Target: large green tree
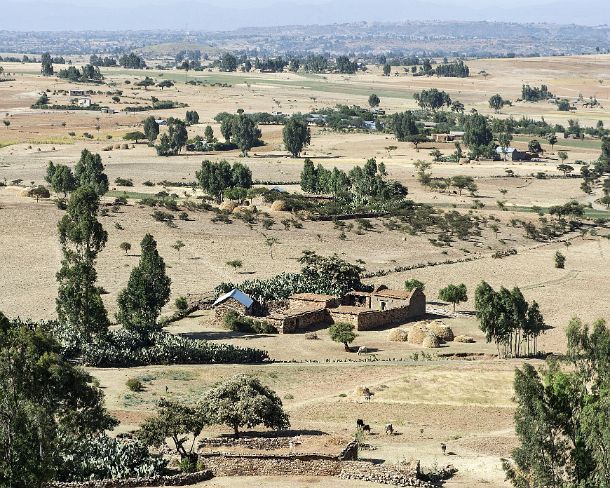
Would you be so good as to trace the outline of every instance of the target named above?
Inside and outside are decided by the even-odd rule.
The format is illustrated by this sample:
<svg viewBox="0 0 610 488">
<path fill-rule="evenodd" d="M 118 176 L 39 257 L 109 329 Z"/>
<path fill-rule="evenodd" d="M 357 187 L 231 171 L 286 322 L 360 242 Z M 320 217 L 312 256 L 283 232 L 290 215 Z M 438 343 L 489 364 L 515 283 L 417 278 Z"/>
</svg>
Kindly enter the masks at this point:
<svg viewBox="0 0 610 488">
<path fill-rule="evenodd" d="M 515 398 L 518 406 L 515 415 L 515 425 L 519 446 L 513 451 L 511 460 L 504 460 L 504 467 L 508 480 L 517 488 L 562 487 L 609 487 L 610 482 L 610 332 L 603 320 L 599 320 L 590 328 L 575 317 L 567 329 L 568 353 L 561 362 L 549 361 L 545 369 L 538 371 L 531 365 L 527 364 L 515 374 Z"/>
<path fill-rule="evenodd" d="M 307 121 L 301 116 L 295 115 L 288 120 L 283 130 L 283 141 L 286 148 L 295 158 L 299 156 L 304 147 L 310 144 L 311 140 L 311 132 L 307 124 Z"/>
<path fill-rule="evenodd" d="M 200 169 L 196 173 L 196 177 L 199 184 L 204 191 L 210 195 L 215 197 L 219 203 L 222 200 L 223 192 L 230 188 L 251 188 L 252 184 L 252 174 L 250 169 L 246 166 L 240 163 L 234 163 L 233 167 L 225 160 L 214 162 L 208 160 L 203 161 Z"/>
<path fill-rule="evenodd" d="M 69 193 L 75 190 L 77 186 L 77 181 L 72 171 L 68 166 L 59 164 L 55 166 L 53 162 L 49 162 L 45 179 L 56 193 L 63 193 L 65 197 Z"/>
<path fill-rule="evenodd" d="M 107 192 L 109 187 L 108 178 L 104 172 L 104 168 L 100 154 L 94 154 L 86 149 L 84 149 L 81 154 L 80 160 L 76 163 L 74 174 L 79 186 L 88 186 L 94 189 L 99 196 L 103 195 Z"/>
<path fill-rule="evenodd" d="M 156 121 L 155 116 L 149 116 L 144 120 L 143 125 L 143 129 L 144 133 L 150 144 L 152 144 L 157 138 L 159 134 L 159 125 Z"/>
<path fill-rule="evenodd" d="M 74 455 L 87 437 L 115 426 L 116 422 L 108 415 L 103 405 L 103 395 L 100 389 L 92 385 L 92 378 L 82 369 L 74 366 L 62 356 L 60 347 L 42 326 L 17 321 L 9 322 L 0 312 L 0 486 L 15 488 L 40 487 L 43 483 L 57 479 L 64 470 L 66 461 Z"/>
<path fill-rule="evenodd" d="M 479 114 L 474 114 L 466 118 L 464 125 L 465 134 L 464 137 L 464 142 L 471 150 L 473 152 L 477 154 L 484 152 L 485 148 L 493 141 L 493 135 L 486 118 Z"/>
<path fill-rule="evenodd" d="M 233 428 L 235 438 L 239 437 L 239 429 L 244 427 L 253 428 L 260 425 L 277 430 L 288 428 L 290 424 L 288 414 L 284 412 L 281 399 L 272 390 L 265 386 L 256 378 L 246 375 L 238 375 L 218 385 L 210 390 L 205 397 L 202 408 L 204 417 L 212 424 L 227 425 Z"/>
<path fill-rule="evenodd" d="M 169 301 L 171 280 L 166 273 L 166 268 L 163 258 L 159 255 L 156 242 L 152 235 L 146 234 L 141 243 L 141 254 L 139 264 L 131 272 L 127 287 L 121 291 L 117 299 L 118 308 L 117 321 L 127 328 L 143 332 L 157 329 L 157 320 L 164 305 Z"/>
<path fill-rule="evenodd" d="M 100 289 L 96 286 L 97 276 L 95 268 L 95 261 L 98 254 L 106 245 L 107 235 L 97 217 L 99 206 L 99 196 L 94 188 L 87 185 L 79 188 L 72 193 L 68 204 L 67 211 L 58 224 L 59 239 L 63 254 L 61 268 L 57 275 L 59 284 L 58 297 L 56 301 L 59 321 L 72 330 L 77 341 L 89 341 L 94 336 L 107 333 L 109 322 L 106 309 L 101 298 Z"/>
</svg>

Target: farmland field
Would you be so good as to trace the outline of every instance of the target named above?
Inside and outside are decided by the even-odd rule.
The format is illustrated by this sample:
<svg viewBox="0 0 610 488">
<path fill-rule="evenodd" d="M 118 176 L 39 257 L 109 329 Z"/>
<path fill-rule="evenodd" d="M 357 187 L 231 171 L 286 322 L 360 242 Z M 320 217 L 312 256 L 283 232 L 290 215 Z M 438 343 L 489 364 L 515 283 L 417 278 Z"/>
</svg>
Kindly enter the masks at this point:
<svg viewBox="0 0 610 488">
<path fill-rule="evenodd" d="M 208 293 L 219 284 L 300 271 L 298 259 L 306 249 L 325 255 L 336 253 L 348 262 L 364 262 L 367 273 L 382 275 L 364 280 L 368 284 L 401 289 L 409 277 L 423 281 L 429 305 L 456 334 L 473 337 L 474 344 L 452 343 L 432 352 L 415 345 L 388 341 L 388 330 L 360 332 L 354 344 L 375 350 L 375 362 L 348 354 L 321 329 L 315 341 L 300 335 L 253 335 L 228 332 L 211 311 L 199 311 L 167 327 L 170 332 L 235 345 L 265 349 L 276 362 L 264 365 L 155 366 L 119 369 L 91 369 L 104 391 L 108 408 L 120 421 L 119 433 L 135 429 L 163 396 L 194 403 L 216 382 L 244 371 L 257 377 L 278 392 L 291 416 L 292 428 L 352 435 L 358 418 L 366 419 L 374 431 L 367 442 L 376 449 L 363 455 L 391 462 L 418 458 L 425 466 L 453 464 L 459 471 L 446 487 L 506 487 L 500 458 L 509 457 L 515 445 L 512 377 L 523 361 L 498 359 L 495 345 L 487 343 L 474 315 L 474 290 L 483 279 L 495 287 L 520 288 L 528 301 L 537 300 L 550 329 L 538 340 L 541 351 L 560 354 L 566 350 L 565 327 L 574 315 L 588 322 L 610 315 L 610 283 L 604 271 L 610 269 L 610 227 L 596 219 L 610 219 L 610 211 L 596 201 L 602 196 L 600 187 L 584 194 L 578 161 L 594 162 L 600 155 L 600 140 L 560 139 L 553 148 L 543 140 L 544 156 L 533 161 L 433 162 L 433 177 L 473 176 L 478 194 L 433 191 L 419 182 L 415 162 L 433 160 L 429 153 L 436 148 L 448 156 L 454 144 L 397 142 L 392 134 L 359 131 L 341 132 L 312 127 L 311 144 L 300 158 L 291 158 L 283 147 L 281 125 L 261 126 L 264 146 L 253 148 L 245 158 L 237 151 L 183 154 L 165 159 L 144 143 L 115 147 L 126 133 L 140 129 L 145 113 L 44 110 L 30 108 L 45 89 L 54 103 L 66 103 L 60 90 L 83 88 L 95 90 L 93 101 L 120 111 L 132 104 L 147 104 L 152 96 L 189 105 L 185 108 L 150 112 L 159 118 L 184 117 L 185 110 L 197 110 L 201 121 L 188 128 L 190 138 L 203 134 L 208 124 L 220 138 L 220 126 L 213 118 L 222 111 L 305 113 L 339 104 L 366 106 L 369 94 L 376 93 L 388 114 L 416 107 L 413 93 L 433 87 L 444 90 L 471 110 L 502 118 L 534 118 L 562 124 L 577 118 L 583 127 L 594 127 L 600 119 L 610 128 L 610 55 L 469 61 L 472 77 L 465 79 L 396 76 L 384 77 L 376 65 L 357 75 L 322 75 L 196 72 L 102 68 L 105 85 L 91 87 L 40 76 L 38 64 L 3 63 L 6 72 L 15 74 L 17 81 L 0 83 L 0 118 L 11 122 L 0 130 L 0 269 L 0 308 L 7 316 L 46 320 L 56 319 L 57 273 L 62 259 L 56 226 L 63 213 L 51 199 L 31 199 L 24 190 L 43 183 L 48 161 L 74 166 L 84 148 L 101 155 L 112 188 L 101 200 L 110 206 L 116 197 L 126 197 L 127 204 L 98 218 L 110 236 L 97 262 L 98 280 L 109 315 L 114 319 L 116 300 L 138 260 L 140 241 L 147 232 L 155 236 L 172 282 L 172 297 L 163 314 L 174 313 L 174 300 L 183 295 Z M 453 240 L 449 246 L 434 245 L 432 235 L 392 228 L 387 218 L 370 219 L 371 228 L 341 232 L 334 223 L 303 218 L 301 228 L 282 226 L 282 220 L 295 217 L 289 212 L 275 211 L 260 196 L 251 202 L 260 212 L 268 212 L 273 224 L 268 230 L 233 217 L 229 223 L 214 222 L 212 211 L 194 211 L 171 227 L 153 219 L 152 209 L 138 202 L 161 191 L 176 194 L 180 204 L 204 195 L 200 188 L 189 186 L 204 159 L 246 163 L 255 180 L 296 193 L 305 156 L 328 168 L 348 170 L 372 157 L 384 162 L 389 177 L 408 187 L 408 198 L 446 212 L 454 210 L 485 219 L 480 236 Z M 541 243 L 530 239 L 516 220 L 538 224 L 550 208 L 572 200 L 586 206 L 587 227 Z M 487 102 L 494 93 L 516 101 L 524 84 L 545 85 L 560 98 L 595 97 L 602 105 L 565 114 L 549 103 L 515 102 L 494 115 Z M 307 477 L 293 478 L 216 478 L 201 487 L 324 487 L 371 486 L 366 483 Z M 469 300 L 454 310 L 438 298 L 439 290 L 450 283 L 465 283 Z M 134 84 L 145 76 L 176 82 L 173 88 L 144 90 Z M 560 151 L 566 151 L 574 173 L 566 178 L 558 168 Z M 130 392 L 124 382 L 137 377 L 145 384 L 144 392 Z M 565 269 L 554 268 L 554 256 L 559 251 L 567 257 Z M 366 385 L 376 394 L 367 402 L 355 392 Z M 525 151 L 531 136 L 516 136 L 513 145 Z M 392 422 L 400 436 L 383 436 L 383 426 Z M 115 103 L 106 92 L 121 89 L 121 101 Z M 134 186 L 122 187 L 114 183 L 117 178 L 131 179 Z M 237 271 L 226 264 L 233 259 L 244 263 Z M 119 244 L 129 242 L 134 250 L 124 253 Z M 439 444 L 446 443 L 450 456 L 443 456 Z M 174 246 L 178 240 L 186 245 L 178 253 Z M 516 251 L 501 259 L 496 257 L 507 250 Z M 271 253 L 268 237 L 277 239 Z M 216 427 L 205 434 L 223 432 Z"/>
</svg>

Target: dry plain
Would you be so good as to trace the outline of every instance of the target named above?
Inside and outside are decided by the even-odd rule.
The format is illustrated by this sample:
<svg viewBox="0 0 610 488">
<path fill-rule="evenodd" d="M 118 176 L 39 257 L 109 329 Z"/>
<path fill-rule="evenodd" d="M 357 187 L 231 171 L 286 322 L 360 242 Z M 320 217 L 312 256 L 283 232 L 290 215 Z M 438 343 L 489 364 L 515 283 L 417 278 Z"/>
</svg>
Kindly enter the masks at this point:
<svg viewBox="0 0 610 488">
<path fill-rule="evenodd" d="M 30 109 L 42 90 L 67 89 L 75 85 L 37 74 L 38 65 L 3 64 L 17 81 L 0 83 L 0 115 L 12 124 L 0 130 L 0 177 L 7 185 L 0 188 L 0 310 L 9 315 L 39 320 L 55 318 L 56 274 L 61 258 L 55 225 L 63 213 L 50 201 L 36 201 L 22 195 L 25 185 L 42 184 L 48 160 L 73 165 L 84 148 L 101 153 L 109 179 L 132 178 L 135 187 L 112 187 L 107 203 L 128 191 L 129 205 L 100 218 L 110 238 L 98 261 L 99 284 L 108 292 L 103 298 L 112 316 L 116 310 L 115 301 L 137 259 L 137 251 L 126 255 L 118 246 L 126 240 L 136 247 L 146 231 L 155 235 L 172 281 L 172 299 L 188 293 L 206 293 L 220 282 L 269 277 L 284 271 L 297 271 L 299 254 L 306 248 L 324 254 L 335 252 L 350 261 L 363 260 L 368 272 L 444 260 L 475 259 L 368 279 L 369 283 L 401 287 L 407 277 L 423 281 L 433 308 L 446 312 L 445 322 L 457 333 L 474 336 L 476 344 L 453 344 L 421 360 L 421 347 L 387 341 L 387 331 L 361 333 L 355 342 L 376 349 L 380 362 L 326 363 L 347 358 L 346 353 L 321 330 L 317 341 L 307 341 L 301 336 L 253 336 L 226 332 L 210 312 L 199 312 L 169 327 L 171 332 L 266 349 L 275 360 L 319 361 L 259 366 L 181 366 L 92 371 L 104 387 L 109 408 L 122 422 L 120 429 L 132 429 L 153 410 L 157 399 L 165 394 L 194 401 L 214 382 L 244 370 L 257 376 L 279 393 L 292 417 L 293 428 L 352 434 L 356 417 L 368 419 L 377 435 L 391 421 L 401 436 L 372 435 L 368 441 L 376 450 L 363 452 L 363 456 L 391 462 L 418 457 L 426 465 L 453 463 L 460 471 L 447 487 L 505 486 L 500 462 L 515 444 L 513 430 L 512 375 L 520 361 L 498 360 L 472 317 L 473 301 L 460 305 L 457 315 L 437 300 L 438 290 L 450 283 L 466 283 L 471 299 L 476 285 L 484 279 L 494 286 L 520 287 L 528 300 L 537 300 L 551 329 L 539 342 L 543 351 L 560 353 L 565 349 L 564 328 L 574 314 L 587 321 L 610 316 L 610 285 L 604 271 L 610 268 L 610 229 L 592 225 L 588 234 L 569 233 L 556 242 L 539 243 L 526 238 L 522 228 L 511 225 L 512 219 L 539 222 L 533 206 L 545 208 L 574 200 L 591 205 L 596 217 L 610 216 L 595 201 L 601 194 L 587 195 L 580 190 L 581 178 L 560 178 L 557 151 L 567 150 L 570 162 L 595 160 L 599 154 L 599 140 L 561 141 L 541 161 L 524 163 L 482 161 L 469 164 L 433 163 L 433 176 L 473 175 L 479 188 L 478 196 L 433 192 L 417 183 L 414 163 L 436 148 L 449 155 L 452 145 L 426 143 L 417 149 L 386 134 L 340 133 L 314 128 L 307 156 L 326 166 L 348 169 L 374 156 L 385 163 L 390 176 L 409 187 L 409 198 L 445 210 L 455 210 L 498 221 L 498 232 L 483 224 L 481 236 L 440 248 L 431 244 L 429 234 L 412 235 L 387 228 L 385 219 L 374 219 L 370 231 L 348 233 L 344 240 L 332 223 L 304 220 L 302 229 L 285 230 L 280 221 L 291 215 L 272 211 L 263 201 L 254 201 L 260 211 L 268 211 L 276 223 L 269 231 L 234 218 L 232 224 L 213 223 L 211 212 L 193 212 L 174 229 L 153 220 L 150 208 L 137 205 L 141 194 L 162 191 L 161 181 L 192 182 L 203 159 L 241 161 L 250 167 L 256 180 L 271 181 L 294 192 L 304 160 L 288 158 L 282 147 L 281 126 L 262 127 L 265 144 L 243 159 L 237 152 L 184 155 L 163 159 L 143 143 L 127 150 L 100 151 L 139 126 L 144 114 L 48 111 Z M 388 113 L 416 107 L 411 94 L 424 88 L 436 87 L 482 113 L 491 114 L 486 102 L 495 92 L 513 100 L 519 97 L 522 83 L 545 84 L 560 97 L 596 96 L 602 106 L 564 115 L 552 105 L 516 103 L 497 116 L 529 117 L 566 124 L 568 118 L 577 118 L 584 127 L 601 120 L 610 125 L 610 56 L 577 57 L 469 61 L 475 75 L 467 80 L 381 76 L 378 67 L 354 76 L 332 75 L 189 73 L 187 77 L 227 86 L 187 86 L 184 72 L 103 69 L 106 84 L 124 91 L 121 104 L 113 104 L 106 95 L 95 95 L 93 100 L 120 109 L 128 102 L 148 100 L 150 96 L 183 102 L 200 114 L 200 124 L 189 128 L 189 137 L 201 134 L 208 123 L 219 133 L 213 118 L 220 111 L 280 111 L 290 113 L 343 104 L 366 106 L 369 93 L 377 93 Z M 364 483 L 308 478 L 262 478 L 258 479 L 216 479 L 201 486 L 321 486 L 368 486 Z M 172 89 L 135 89 L 132 82 L 145 76 L 177 81 Z M 146 378 L 147 387 L 144 393 L 130 393 L 124 383 L 130 377 Z M 196 197 L 200 192 L 187 187 L 165 187 L 183 199 Z M 360 386 L 373 387 L 374 399 L 366 403 L 353 392 Z M 558 249 L 567 255 L 566 269 L 554 269 L 553 256 Z M 459 360 L 441 356 L 455 352 L 481 354 L 476 360 Z M 517 255 L 494 260 L 493 252 L 515 248 Z M 232 258 L 244 261 L 241 274 L 224 264 Z M 157 112 L 160 117 L 185 116 L 182 109 Z M 264 240 L 268 234 L 278 239 L 272 256 Z M 171 246 L 179 239 L 186 245 L 179 255 Z M 454 455 L 443 457 L 439 446 L 443 441 Z M 516 147 L 526 148 L 528 138 L 517 139 Z M 550 177 L 538 180 L 531 175 L 545 171 Z M 471 210 L 475 199 L 486 207 Z M 82 138 L 84 131 L 93 134 L 92 140 Z M 158 183 L 153 187 L 143 186 L 146 180 Z M 399 147 L 388 155 L 388 145 Z M 505 176 L 509 168 L 517 177 Z M 496 202 L 505 201 L 505 211 Z"/>
</svg>

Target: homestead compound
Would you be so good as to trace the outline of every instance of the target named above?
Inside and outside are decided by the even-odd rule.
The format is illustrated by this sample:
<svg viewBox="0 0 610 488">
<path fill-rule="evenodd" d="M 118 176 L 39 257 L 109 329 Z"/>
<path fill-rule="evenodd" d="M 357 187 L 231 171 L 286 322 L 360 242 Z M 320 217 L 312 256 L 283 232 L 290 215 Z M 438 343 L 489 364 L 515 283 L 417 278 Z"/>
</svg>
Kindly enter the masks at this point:
<svg viewBox="0 0 610 488">
<path fill-rule="evenodd" d="M 414 319 L 423 317 L 426 313 L 426 296 L 420 288 L 411 291 L 391 290 L 381 284 L 371 292 L 353 291 L 342 297 L 330 295 L 307 293 L 292 295 L 286 300 L 272 304 L 268 313 L 261 318 L 277 328 L 280 333 L 287 334 L 303 332 L 311 328 L 325 327 L 335 323 L 344 322 L 353 325 L 356 330 L 361 331 L 375 330 L 390 326 L 404 323 Z M 240 290 L 235 289 L 218 298 L 214 304 L 217 317 L 221 318 L 230 310 L 244 316 L 258 316 L 262 306 Z"/>
</svg>

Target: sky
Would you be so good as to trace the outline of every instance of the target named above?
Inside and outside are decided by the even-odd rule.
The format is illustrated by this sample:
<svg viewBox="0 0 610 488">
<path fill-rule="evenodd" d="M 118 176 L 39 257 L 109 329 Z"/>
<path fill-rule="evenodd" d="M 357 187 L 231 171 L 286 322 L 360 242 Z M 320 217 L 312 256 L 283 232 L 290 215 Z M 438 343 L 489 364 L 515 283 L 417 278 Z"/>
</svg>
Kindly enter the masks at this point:
<svg viewBox="0 0 610 488">
<path fill-rule="evenodd" d="M 610 24 L 609 0 L 497 0 L 0 0 L 0 10 L 3 20 L 0 29 L 13 30 L 99 30 L 184 29 L 209 31 L 234 29 L 240 27 L 255 26 L 326 24 L 362 21 L 455 20 L 480 20 L 524 22 L 574 23 L 586 25 Z"/>
</svg>

